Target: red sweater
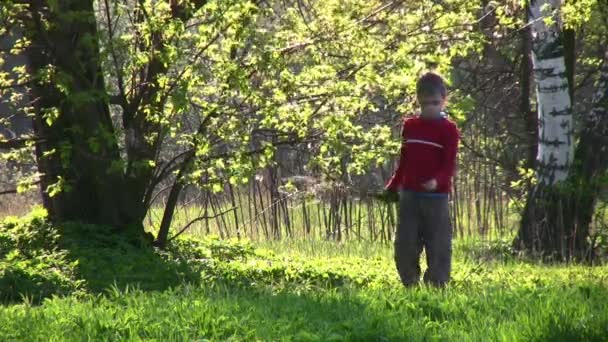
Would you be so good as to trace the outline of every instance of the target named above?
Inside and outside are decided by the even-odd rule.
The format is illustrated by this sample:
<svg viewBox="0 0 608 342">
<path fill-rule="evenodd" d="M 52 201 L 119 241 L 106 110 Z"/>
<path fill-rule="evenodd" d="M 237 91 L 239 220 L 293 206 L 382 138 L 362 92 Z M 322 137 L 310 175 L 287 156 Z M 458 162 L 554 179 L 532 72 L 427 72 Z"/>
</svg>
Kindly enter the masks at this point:
<svg viewBox="0 0 608 342">
<path fill-rule="evenodd" d="M 454 123 L 443 116 L 437 119 L 424 119 L 417 116 L 404 119 L 402 131 L 402 138 L 401 155 L 398 167 L 385 188 L 389 190 L 408 190 L 418 192 L 427 192 L 421 185 L 435 177 L 437 183 L 437 188 L 433 193 L 449 193 L 451 189 L 452 177 L 455 171 L 456 157 L 460 132 Z"/>
</svg>

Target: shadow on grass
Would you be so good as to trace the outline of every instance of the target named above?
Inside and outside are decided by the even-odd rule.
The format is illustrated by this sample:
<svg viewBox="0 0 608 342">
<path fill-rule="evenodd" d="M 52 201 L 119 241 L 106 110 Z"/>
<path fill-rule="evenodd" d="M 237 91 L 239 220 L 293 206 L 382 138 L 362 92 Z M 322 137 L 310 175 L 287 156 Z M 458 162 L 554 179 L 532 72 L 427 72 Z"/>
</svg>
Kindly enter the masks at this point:
<svg viewBox="0 0 608 342">
<path fill-rule="evenodd" d="M 248 288 L 236 287 L 229 283 L 218 282 L 207 286 L 183 286 L 160 292 L 135 290 L 110 292 L 107 296 L 97 296 L 51 300 L 33 310 L 0 310 L 0 340 L 80 340 L 84 338 L 98 340 L 125 340 L 140 339 L 163 340 L 218 340 L 249 341 L 253 340 L 318 341 L 424 341 L 428 340 L 459 341 L 464 340 L 587 341 L 606 340 L 605 318 L 600 317 L 600 308 L 595 309 L 595 316 L 587 319 L 584 313 L 571 306 L 561 313 L 546 309 L 546 299 L 526 296 L 522 293 L 495 293 L 488 297 L 453 296 L 448 293 L 431 292 L 417 289 L 384 291 L 377 290 L 352 291 L 348 289 L 297 293 L 286 291 L 274 292 L 271 287 L 258 286 Z M 496 304 L 505 304 L 513 301 L 514 309 L 506 312 L 497 309 Z M 591 299 L 596 300 L 606 292 L 591 288 Z M 500 324 L 484 324 L 486 319 Z M 582 300 L 577 294 L 575 300 Z"/>
<path fill-rule="evenodd" d="M 421 330 L 408 332 L 398 328 L 395 318 L 389 320 L 383 311 L 370 310 L 367 303 L 338 296 L 308 294 L 298 295 L 291 293 L 272 293 L 256 288 L 246 289 L 220 288 L 185 287 L 159 292 L 134 291 L 101 297 L 75 299 L 69 298 L 46 301 L 44 305 L 25 312 L 12 311 L 0 309 L 0 340 L 127 340 L 136 339 L 170 341 L 206 340 L 219 341 L 251 341 L 255 340 L 272 341 L 280 340 L 291 341 L 402 341 L 405 335 L 429 336 L 428 331 Z"/>
<path fill-rule="evenodd" d="M 76 271 L 79 277 L 84 281 L 88 290 L 95 292 L 100 292 L 110 288 L 123 289 L 127 287 L 135 287 L 145 291 L 162 291 L 186 283 L 198 284 L 200 280 L 199 271 L 184 260 L 176 260 L 146 244 L 138 239 L 123 233 L 111 232 L 106 227 L 70 223 L 72 224 L 65 224 L 60 228 L 61 234 L 60 247 L 66 250 L 68 258 L 77 262 Z"/>
</svg>

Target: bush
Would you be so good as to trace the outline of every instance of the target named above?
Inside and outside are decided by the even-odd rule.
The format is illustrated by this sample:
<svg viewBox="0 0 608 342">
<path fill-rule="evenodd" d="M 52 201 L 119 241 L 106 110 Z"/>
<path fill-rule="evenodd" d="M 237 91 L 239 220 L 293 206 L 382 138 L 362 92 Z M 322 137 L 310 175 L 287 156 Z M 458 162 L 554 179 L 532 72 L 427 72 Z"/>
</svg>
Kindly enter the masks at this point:
<svg viewBox="0 0 608 342">
<path fill-rule="evenodd" d="M 9 217 L 0 224 L 0 302 L 12 302 L 20 300 L 24 297 L 36 302 L 53 295 L 67 295 L 81 290 L 83 286 L 83 281 L 78 279 L 76 269 L 78 262 L 69 260 L 66 251 L 59 248 L 59 232 L 46 221 L 46 211 L 38 209 L 20 219 Z"/>
</svg>

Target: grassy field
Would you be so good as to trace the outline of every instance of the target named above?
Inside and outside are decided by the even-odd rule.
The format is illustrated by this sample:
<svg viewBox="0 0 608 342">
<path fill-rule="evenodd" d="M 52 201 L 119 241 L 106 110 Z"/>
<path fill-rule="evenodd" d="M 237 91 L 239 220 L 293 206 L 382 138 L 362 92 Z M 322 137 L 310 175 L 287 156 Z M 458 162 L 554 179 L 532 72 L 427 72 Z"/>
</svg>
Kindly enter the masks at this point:
<svg viewBox="0 0 608 342">
<path fill-rule="evenodd" d="M 39 307 L 19 305 L 2 308 L 0 312 L 1 334 L 3 340 L 163 340 L 236 340 L 333 341 L 355 340 L 365 341 L 444 340 L 464 341 L 468 340 L 489 341 L 601 341 L 606 339 L 608 324 L 606 298 L 606 289 L 591 283 L 575 285 L 552 279 L 552 275 L 542 271 L 537 275 L 542 285 L 508 286 L 495 282 L 475 287 L 463 287 L 441 291 L 426 289 L 405 290 L 395 286 L 355 288 L 351 287 L 304 291 L 290 290 L 275 291 L 270 287 L 233 288 L 229 286 L 184 286 L 162 292 L 115 291 L 106 296 L 96 296 L 47 300 Z"/>
<path fill-rule="evenodd" d="M 493 341 L 605 341 L 608 335 L 608 271 L 606 267 L 567 266 L 563 265 L 548 266 L 513 258 L 502 243 L 456 243 L 453 280 L 448 288 L 441 290 L 424 287 L 405 289 L 400 284 L 393 264 L 391 245 L 351 242 L 340 244 L 326 241 L 302 240 L 248 243 L 244 241 L 186 237 L 177 241 L 167 252 L 140 249 L 118 237 L 100 238 L 102 232 L 93 227 L 63 228 L 53 247 L 46 242 L 54 228 L 46 226 L 46 238 L 32 236 L 27 224 L 5 224 L 2 229 L 16 237 L 14 245 L 4 234 L 4 251 L 0 265 L 0 289 L 7 292 L 18 273 L 20 282 L 31 281 L 30 293 L 6 296 L 0 310 L 0 340 L 54 341 L 63 340 L 147 340 L 170 341 L 192 340 L 233 341 L 394 341 L 414 340 Z M 35 252 L 38 264 L 15 266 L 25 262 L 8 250 L 11 245 L 24 254 L 26 250 L 53 251 L 54 264 Z M 37 283 L 55 279 L 51 274 L 61 274 L 66 285 L 37 297 Z M 74 233 L 86 231 L 87 240 L 78 239 Z M 57 265 L 71 265 L 64 271 Z"/>
</svg>

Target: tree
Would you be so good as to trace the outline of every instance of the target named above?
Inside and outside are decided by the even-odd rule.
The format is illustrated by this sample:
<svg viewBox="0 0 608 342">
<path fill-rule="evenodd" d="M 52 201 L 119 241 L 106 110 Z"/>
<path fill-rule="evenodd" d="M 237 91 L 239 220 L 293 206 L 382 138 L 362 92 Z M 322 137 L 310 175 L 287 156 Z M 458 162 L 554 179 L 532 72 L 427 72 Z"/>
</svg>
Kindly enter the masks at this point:
<svg viewBox="0 0 608 342">
<path fill-rule="evenodd" d="M 0 142 L 0 146 L 12 148 L 34 146 L 45 206 L 54 221 L 73 220 L 101 224 L 140 234 L 144 232 L 142 221 L 157 195 L 169 191 L 157 242 L 161 247 L 166 243 L 175 205 L 183 188 L 191 184 L 221 192 L 226 181 L 238 186 L 256 169 L 269 163 L 274 149 L 279 145 L 309 144 L 314 156 L 310 167 L 329 175 L 343 172 L 361 172 L 372 162 L 382 163 L 398 144 L 390 139 L 391 123 L 365 125 L 378 109 L 405 111 L 413 102 L 404 96 L 413 86 L 416 75 L 431 63 L 448 72 L 451 59 L 475 48 L 475 34 L 462 35 L 462 30 L 475 20 L 476 2 L 454 1 L 447 7 L 429 0 L 416 3 L 400 1 L 387 2 L 351 0 L 343 3 L 325 2 L 277 2 L 193 0 L 149 1 L 3 1 L 2 15 L 7 22 L 0 34 L 21 31 L 24 38 L 9 51 L 26 55 L 29 62 L 17 81 L 8 79 L 7 89 L 22 82 L 35 100 L 31 108 L 21 108 L 34 117 L 34 134 Z"/>
<path fill-rule="evenodd" d="M 603 65 L 591 111 L 582 117 L 581 128 L 576 139 L 571 110 L 572 81 L 568 82 L 568 72 L 564 57 L 563 33 L 561 32 L 560 1 L 529 1 L 529 18 L 533 33 L 533 54 L 534 74 L 536 82 L 539 123 L 539 140 L 537 162 L 537 182 L 528 197 L 519 232 L 515 242 L 516 247 L 541 254 L 551 259 L 566 260 L 574 259 L 587 260 L 592 257 L 592 249 L 589 243 L 591 222 L 602 179 L 608 165 L 605 155 L 607 126 L 606 108 L 608 97 L 606 71 L 608 60 L 604 54 Z"/>
</svg>

